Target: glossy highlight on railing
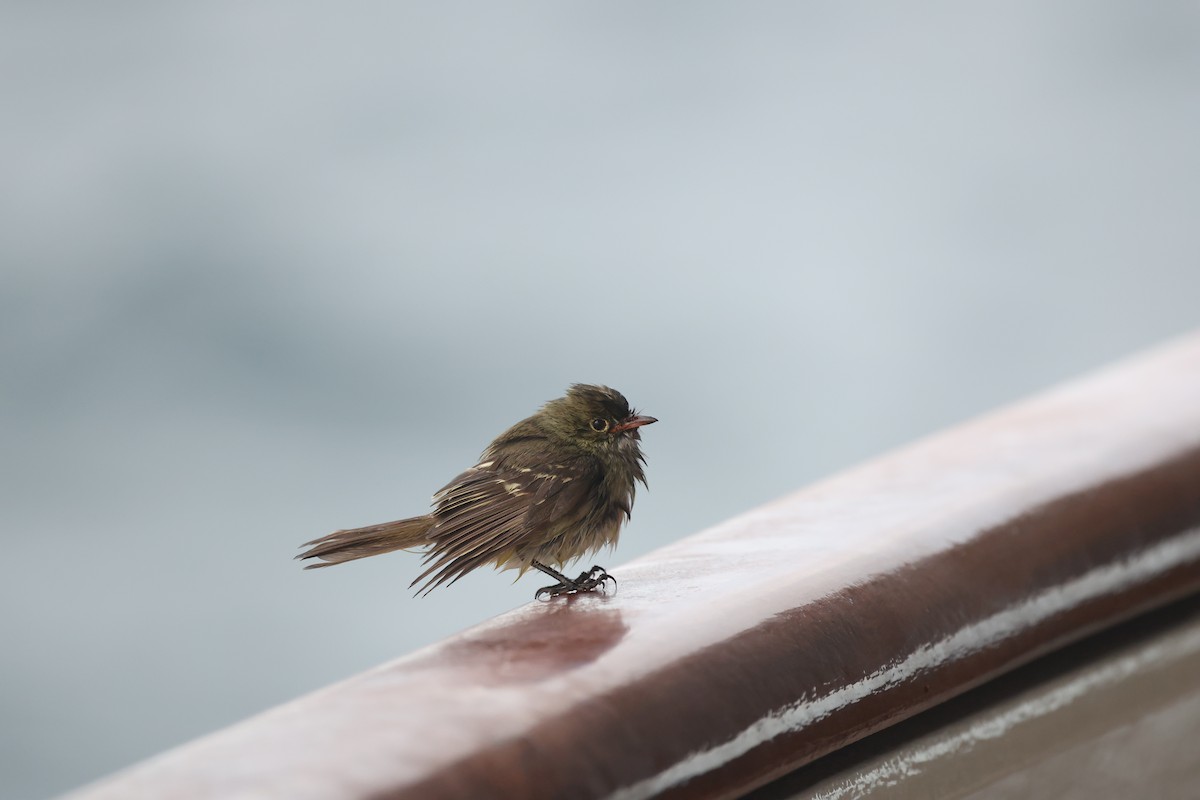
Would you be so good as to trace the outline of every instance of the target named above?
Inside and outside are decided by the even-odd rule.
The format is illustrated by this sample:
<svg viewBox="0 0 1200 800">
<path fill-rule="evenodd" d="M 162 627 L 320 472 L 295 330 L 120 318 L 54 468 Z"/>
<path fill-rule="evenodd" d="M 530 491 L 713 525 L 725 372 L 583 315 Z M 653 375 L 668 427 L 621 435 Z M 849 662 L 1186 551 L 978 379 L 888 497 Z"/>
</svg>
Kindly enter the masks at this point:
<svg viewBox="0 0 1200 800">
<path fill-rule="evenodd" d="M 1200 589 L 1200 335 L 1194 335 L 868 463 L 620 567 L 621 593 L 530 604 L 457 636 L 139 765 L 77 793 L 79 798 L 278 796 L 300 798 L 561 798 L 733 797 L 1108 625 Z"/>
</svg>

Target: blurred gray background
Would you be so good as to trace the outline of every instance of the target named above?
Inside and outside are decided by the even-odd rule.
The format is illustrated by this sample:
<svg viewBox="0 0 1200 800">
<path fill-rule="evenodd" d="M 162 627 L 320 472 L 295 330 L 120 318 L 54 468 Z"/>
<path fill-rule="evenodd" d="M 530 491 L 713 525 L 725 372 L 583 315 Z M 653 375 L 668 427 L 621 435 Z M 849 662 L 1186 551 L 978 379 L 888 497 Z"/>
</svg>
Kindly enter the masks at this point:
<svg viewBox="0 0 1200 800">
<path fill-rule="evenodd" d="M 493 436 L 574 381 L 610 383 L 662 422 L 645 432 L 650 481 L 610 567 L 902 443 L 1200 325 L 1200 8 L 1195 2 L 1029 3 L 741 4 L 409 3 L 4 4 L 0 9 L 0 268 L 0 554 L 0 796 L 37 798 L 56 793 L 420 646 L 528 600 L 541 581 L 480 572 L 422 600 L 409 594 L 420 559 L 401 554 L 307 574 L 291 558 L 298 544 L 334 529 L 422 513 L 432 492 L 470 463 Z"/>
</svg>

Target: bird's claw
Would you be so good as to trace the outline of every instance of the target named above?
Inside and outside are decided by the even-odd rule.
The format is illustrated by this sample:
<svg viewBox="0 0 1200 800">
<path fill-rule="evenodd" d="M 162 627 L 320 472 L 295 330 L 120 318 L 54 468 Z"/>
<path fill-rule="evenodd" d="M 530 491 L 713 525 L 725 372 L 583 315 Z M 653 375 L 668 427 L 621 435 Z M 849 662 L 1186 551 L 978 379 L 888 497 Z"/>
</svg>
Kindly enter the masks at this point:
<svg viewBox="0 0 1200 800">
<path fill-rule="evenodd" d="M 565 594 L 570 594 L 578 591 L 575 586 L 562 583 L 558 583 L 553 585 L 540 588 L 535 592 L 535 600 L 547 600 Z"/>
<path fill-rule="evenodd" d="M 588 591 L 599 588 L 607 594 L 607 582 L 611 581 L 613 594 L 616 594 L 617 588 L 617 580 L 606 571 L 603 567 L 593 566 L 587 573 L 583 573 L 580 577 L 576 579 L 576 583 L 582 586 L 586 586 Z"/>
<path fill-rule="evenodd" d="M 598 566 L 594 566 L 589 570 L 582 573 L 572 581 L 555 583 L 555 585 L 539 588 L 535 594 L 535 600 L 549 599 L 563 595 L 570 595 L 594 591 L 601 588 L 607 595 L 607 582 L 611 580 L 614 594 L 617 588 L 617 580 L 603 568 Z"/>
</svg>

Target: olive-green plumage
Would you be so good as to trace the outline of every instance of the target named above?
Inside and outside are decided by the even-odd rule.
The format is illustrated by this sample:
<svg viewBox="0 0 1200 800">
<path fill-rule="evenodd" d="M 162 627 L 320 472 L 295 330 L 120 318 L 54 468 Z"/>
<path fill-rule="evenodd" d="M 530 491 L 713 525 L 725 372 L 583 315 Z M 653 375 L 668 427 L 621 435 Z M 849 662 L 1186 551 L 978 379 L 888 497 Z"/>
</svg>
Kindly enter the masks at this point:
<svg viewBox="0 0 1200 800">
<path fill-rule="evenodd" d="M 311 548 L 296 557 L 321 559 L 308 567 L 321 567 L 400 549 L 425 548 L 425 571 L 412 582 L 426 592 L 443 583 L 451 583 L 477 567 L 488 564 L 525 571 L 532 566 L 555 577 L 560 583 L 538 591 L 552 595 L 594 589 L 610 577 L 598 566 L 573 581 L 556 571 L 574 559 L 617 542 L 620 527 L 631 514 L 636 482 L 645 483 L 639 428 L 657 420 L 634 412 L 622 394 L 605 386 L 574 384 L 564 397 L 546 403 L 538 412 L 508 429 L 487 447 L 476 464 L 435 494 L 432 514 L 357 529 L 341 530 L 306 544 Z"/>
</svg>

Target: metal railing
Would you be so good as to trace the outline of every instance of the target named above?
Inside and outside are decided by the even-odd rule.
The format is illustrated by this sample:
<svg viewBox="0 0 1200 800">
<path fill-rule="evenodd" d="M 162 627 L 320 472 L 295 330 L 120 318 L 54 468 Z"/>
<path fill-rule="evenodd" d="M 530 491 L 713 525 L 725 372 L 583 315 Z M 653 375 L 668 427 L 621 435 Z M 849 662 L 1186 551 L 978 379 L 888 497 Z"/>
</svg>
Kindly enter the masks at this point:
<svg viewBox="0 0 1200 800">
<path fill-rule="evenodd" d="M 622 583 L 618 596 L 582 596 L 524 606 L 459 635 L 150 760 L 78 792 L 76 798 L 391 798 L 492 797 L 565 798 L 735 797 L 1104 627 L 1200 590 L 1200 335 L 1194 335 L 897 451 L 650 554 L 615 571 Z"/>
</svg>

